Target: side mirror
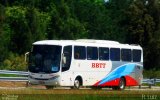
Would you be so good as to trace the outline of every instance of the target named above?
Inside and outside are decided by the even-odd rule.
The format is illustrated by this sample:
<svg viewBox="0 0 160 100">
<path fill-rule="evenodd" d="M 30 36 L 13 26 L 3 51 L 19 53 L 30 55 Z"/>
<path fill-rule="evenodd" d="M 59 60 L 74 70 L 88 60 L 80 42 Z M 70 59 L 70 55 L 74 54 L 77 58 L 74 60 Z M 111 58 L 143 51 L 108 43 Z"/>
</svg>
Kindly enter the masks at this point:
<svg viewBox="0 0 160 100">
<path fill-rule="evenodd" d="M 25 55 L 25 62 L 28 62 L 29 60 L 29 56 L 30 52 L 26 52 Z"/>
<path fill-rule="evenodd" d="M 62 60 L 63 64 L 66 64 L 66 58 L 63 54 L 63 56 Z"/>
</svg>

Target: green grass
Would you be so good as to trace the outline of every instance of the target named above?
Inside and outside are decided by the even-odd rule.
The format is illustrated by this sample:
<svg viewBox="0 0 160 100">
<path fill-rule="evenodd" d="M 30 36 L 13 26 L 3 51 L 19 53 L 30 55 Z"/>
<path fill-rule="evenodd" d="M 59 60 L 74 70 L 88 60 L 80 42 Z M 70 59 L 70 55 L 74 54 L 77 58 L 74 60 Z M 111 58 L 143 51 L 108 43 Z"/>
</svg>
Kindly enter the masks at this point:
<svg viewBox="0 0 160 100">
<path fill-rule="evenodd" d="M 153 97 L 157 99 L 154 99 L 155 100 L 160 100 L 160 89 L 159 91 L 147 90 L 146 91 L 140 90 L 128 90 L 120 91 L 102 90 L 77 90 L 59 89 L 48 90 L 38 89 L 33 89 L 29 88 L 25 89 L 16 89 L 0 89 L 0 95 L 0 99 L 3 98 L 8 98 L 6 97 L 15 98 L 13 97 L 18 98 L 13 100 L 136 100 L 144 100 L 143 98 L 145 95 L 145 100 L 153 100 L 153 98 Z M 6 99 L 9 100 L 11 99 Z"/>
<path fill-rule="evenodd" d="M 136 100 L 134 99 L 138 100 L 142 100 L 143 96 L 141 95 L 116 95 L 117 94 L 113 95 L 106 95 L 86 94 L 81 95 L 79 94 L 57 94 L 59 95 L 55 94 L 39 94 L 35 95 L 31 94 L 29 95 L 2 95 L 1 98 L 9 97 L 12 98 L 17 98 L 17 100 Z M 160 98 L 158 95 L 145 95 L 146 97 L 149 96 L 154 96 L 157 98 L 154 100 L 159 100 Z"/>
<path fill-rule="evenodd" d="M 22 75 L 18 75 L 10 74 L 0 74 L 0 77 L 22 77 Z"/>
<path fill-rule="evenodd" d="M 160 83 L 156 83 L 156 86 L 160 86 Z"/>
<path fill-rule="evenodd" d="M 136 100 L 134 99 L 138 100 L 142 100 L 142 99 L 141 95 L 140 97 L 131 97 L 133 98 L 129 97 L 126 97 L 114 95 L 115 96 L 100 95 L 90 95 L 92 94 L 86 95 L 75 95 L 71 94 L 73 95 L 68 94 L 70 95 L 63 94 L 59 95 L 61 94 L 57 95 L 53 94 L 49 94 L 47 95 L 20 95 L 18 96 L 18 100 Z"/>
</svg>

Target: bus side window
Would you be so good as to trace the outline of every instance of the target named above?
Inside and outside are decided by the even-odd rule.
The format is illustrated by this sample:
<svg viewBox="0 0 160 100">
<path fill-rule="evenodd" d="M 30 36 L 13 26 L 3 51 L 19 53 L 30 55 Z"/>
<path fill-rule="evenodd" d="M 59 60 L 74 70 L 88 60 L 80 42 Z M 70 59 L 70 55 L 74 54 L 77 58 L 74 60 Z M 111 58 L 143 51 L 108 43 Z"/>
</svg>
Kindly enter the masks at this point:
<svg viewBox="0 0 160 100">
<path fill-rule="evenodd" d="M 130 62 L 132 57 L 131 56 L 131 49 L 121 49 L 121 57 L 122 61 L 129 61 Z"/>
<path fill-rule="evenodd" d="M 72 52 L 72 46 L 65 46 L 63 52 L 63 56 L 65 59 L 65 64 L 62 60 L 62 71 L 66 71 L 69 70 L 71 64 Z"/>
<path fill-rule="evenodd" d="M 101 47 L 99 47 L 99 60 L 109 60 L 109 48 Z"/>
<path fill-rule="evenodd" d="M 139 50 L 133 49 L 132 54 L 133 52 L 133 62 L 140 62 L 141 60 L 141 50 Z"/>
<path fill-rule="evenodd" d="M 97 60 L 98 58 L 98 48 L 96 47 L 87 47 L 87 60 Z"/>
<path fill-rule="evenodd" d="M 86 50 L 85 46 L 74 46 L 74 59 L 86 59 Z"/>
<path fill-rule="evenodd" d="M 111 48 L 110 51 L 110 57 L 111 61 L 120 61 L 120 48 Z"/>
<path fill-rule="evenodd" d="M 80 55 L 77 51 L 74 55 L 75 60 L 76 59 L 80 59 Z"/>
</svg>

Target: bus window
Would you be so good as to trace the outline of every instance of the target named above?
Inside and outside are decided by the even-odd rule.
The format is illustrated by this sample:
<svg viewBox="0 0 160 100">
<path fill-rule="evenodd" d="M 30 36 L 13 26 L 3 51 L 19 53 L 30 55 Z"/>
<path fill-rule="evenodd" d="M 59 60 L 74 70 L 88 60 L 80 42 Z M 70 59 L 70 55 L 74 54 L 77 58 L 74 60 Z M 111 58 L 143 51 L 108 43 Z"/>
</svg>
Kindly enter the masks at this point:
<svg viewBox="0 0 160 100">
<path fill-rule="evenodd" d="M 118 48 L 111 48 L 110 51 L 110 59 L 113 61 L 120 61 L 120 49 Z"/>
<path fill-rule="evenodd" d="M 98 51 L 97 47 L 87 47 L 87 60 L 97 60 L 98 58 Z"/>
<path fill-rule="evenodd" d="M 74 46 L 74 59 L 86 59 L 86 48 L 83 46 Z"/>
<path fill-rule="evenodd" d="M 66 59 L 65 63 L 62 64 L 62 71 L 64 71 L 69 70 L 71 62 L 72 54 L 72 46 L 65 46 L 63 52 L 64 56 Z"/>
<path fill-rule="evenodd" d="M 122 61 L 131 61 L 131 49 L 121 49 L 121 57 Z"/>
<path fill-rule="evenodd" d="M 141 60 L 141 50 L 139 50 L 133 49 L 132 54 L 133 52 L 133 62 L 140 62 Z"/>
<path fill-rule="evenodd" d="M 109 48 L 99 47 L 99 60 L 109 60 Z"/>
</svg>

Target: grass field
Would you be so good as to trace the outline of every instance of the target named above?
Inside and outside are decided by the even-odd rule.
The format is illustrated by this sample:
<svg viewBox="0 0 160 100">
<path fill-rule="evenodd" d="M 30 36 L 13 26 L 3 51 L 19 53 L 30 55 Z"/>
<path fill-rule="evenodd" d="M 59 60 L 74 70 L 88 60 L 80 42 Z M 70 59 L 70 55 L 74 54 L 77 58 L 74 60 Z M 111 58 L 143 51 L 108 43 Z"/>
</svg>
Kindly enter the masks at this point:
<svg viewBox="0 0 160 100">
<path fill-rule="evenodd" d="M 18 75 L 8 74 L 0 74 L 0 77 L 22 77 L 22 75 Z"/>
<path fill-rule="evenodd" d="M 105 90 L 91 90 L 93 89 L 80 90 L 62 89 L 55 89 L 51 90 L 39 89 L 25 88 L 27 89 L 0 89 L 1 99 L 2 100 L 136 100 L 160 100 L 160 90 L 156 91 L 150 90 L 130 90 L 119 91 Z M 8 98 L 10 99 L 5 99 Z"/>
</svg>

